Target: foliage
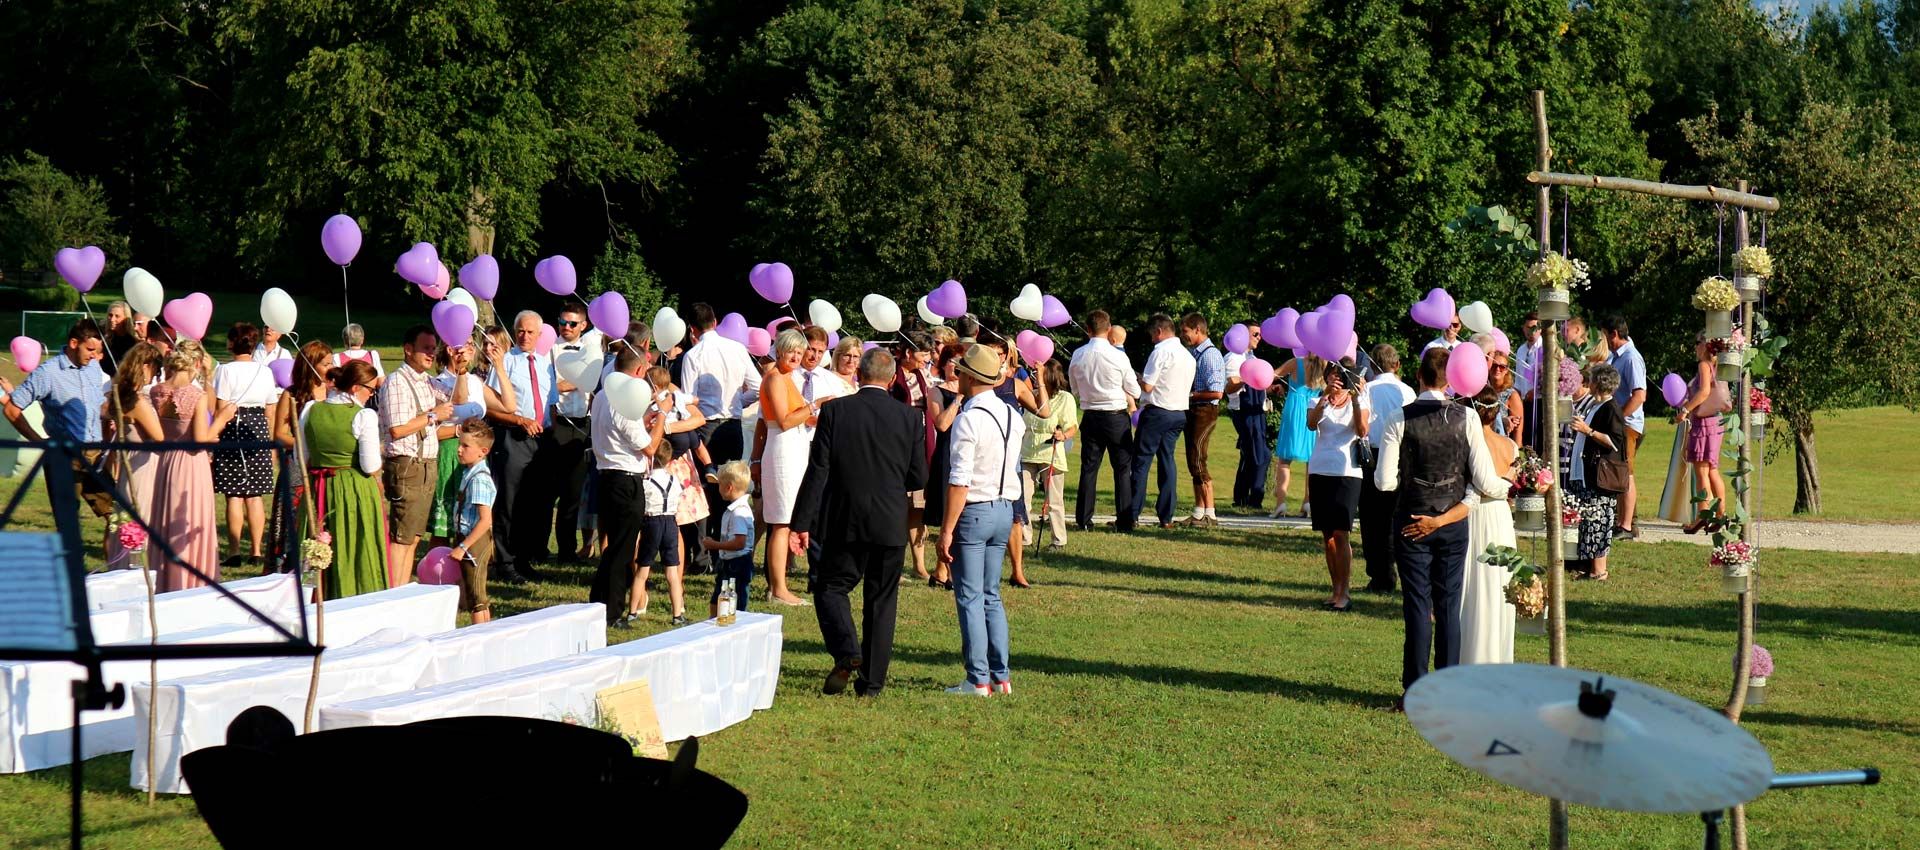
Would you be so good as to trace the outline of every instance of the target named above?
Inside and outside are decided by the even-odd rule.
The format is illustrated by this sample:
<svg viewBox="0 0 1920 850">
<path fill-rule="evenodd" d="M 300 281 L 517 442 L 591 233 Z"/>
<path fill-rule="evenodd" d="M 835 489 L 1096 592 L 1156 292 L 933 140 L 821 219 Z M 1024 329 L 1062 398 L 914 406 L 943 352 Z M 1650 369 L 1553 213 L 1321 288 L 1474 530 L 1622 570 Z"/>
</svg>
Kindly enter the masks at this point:
<svg viewBox="0 0 1920 850">
<path fill-rule="evenodd" d="M 1464 215 L 1445 224 L 1447 232 L 1454 234 L 1473 234 L 1481 237 L 1480 249 L 1490 254 L 1514 258 L 1525 258 L 1539 253 L 1540 243 L 1532 234 L 1531 226 L 1522 222 L 1500 205 L 1489 207 L 1470 205 Z"/>
<path fill-rule="evenodd" d="M 0 272 L 51 272 L 53 258 L 58 249 L 92 244 L 101 247 L 112 264 L 125 261 L 128 240 L 119 231 L 105 191 L 98 179 L 73 177 L 54 167 L 47 157 L 29 150 L 19 157 L 0 161 Z M 40 282 L 24 275 L 13 284 L 30 287 Z M 78 303 L 76 297 L 62 299 L 68 309 Z"/>
<path fill-rule="evenodd" d="M 667 304 L 667 298 L 657 280 L 651 273 L 638 249 L 623 238 L 610 239 L 584 284 L 584 290 L 594 293 L 619 292 L 626 300 L 631 318 L 637 321 L 650 321 L 659 308 Z"/>
</svg>

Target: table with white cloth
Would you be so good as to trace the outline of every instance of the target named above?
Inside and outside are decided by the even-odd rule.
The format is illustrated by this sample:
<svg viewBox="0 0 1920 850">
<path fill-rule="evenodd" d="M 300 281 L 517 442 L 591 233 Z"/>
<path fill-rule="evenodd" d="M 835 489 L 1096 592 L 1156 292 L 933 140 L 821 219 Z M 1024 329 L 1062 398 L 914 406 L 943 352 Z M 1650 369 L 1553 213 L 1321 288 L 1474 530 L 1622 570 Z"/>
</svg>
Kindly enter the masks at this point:
<svg viewBox="0 0 1920 850">
<path fill-rule="evenodd" d="M 590 717 L 596 712 L 596 695 L 604 689 L 642 679 L 648 680 L 666 741 L 710 733 L 747 718 L 753 710 L 770 708 L 779 674 L 783 619 L 778 615 L 741 613 L 733 626 L 719 626 L 710 620 L 601 650 L 402 693 L 325 706 L 319 711 L 322 729 L 404 724 L 439 717 L 499 715 L 558 720 L 565 716 Z"/>
<path fill-rule="evenodd" d="M 213 625 L 251 623 L 257 619 L 245 608 L 212 586 L 206 586 L 158 594 L 154 598 L 154 613 L 161 634 L 196 629 Z M 285 624 L 297 626 L 297 610 L 305 595 L 299 589 L 292 574 L 273 574 L 222 584 L 223 588 L 260 612 Z M 148 604 L 142 588 L 140 596 L 103 605 L 90 613 L 95 644 L 109 644 L 145 640 L 150 636 Z"/>
<path fill-rule="evenodd" d="M 144 600 L 146 593 L 146 575 L 141 569 L 116 569 L 89 574 L 85 579 L 85 590 L 90 611 L 118 603 L 137 599 Z M 154 581 L 158 582 L 158 574 L 153 574 Z"/>
<path fill-rule="evenodd" d="M 431 686 L 606 648 L 605 606 L 597 602 L 558 605 L 428 636 L 433 655 L 419 682 L 407 689 Z"/>
</svg>

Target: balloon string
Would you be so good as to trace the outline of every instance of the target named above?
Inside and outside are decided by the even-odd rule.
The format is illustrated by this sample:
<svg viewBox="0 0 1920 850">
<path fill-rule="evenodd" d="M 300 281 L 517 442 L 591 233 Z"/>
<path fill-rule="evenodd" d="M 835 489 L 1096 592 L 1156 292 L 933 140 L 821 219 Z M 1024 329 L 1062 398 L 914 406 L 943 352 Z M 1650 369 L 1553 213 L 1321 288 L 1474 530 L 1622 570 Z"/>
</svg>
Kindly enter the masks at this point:
<svg viewBox="0 0 1920 850">
<path fill-rule="evenodd" d="M 1570 257 L 1570 193 L 1563 187 L 1560 193 L 1563 204 L 1561 220 L 1562 224 L 1562 240 L 1561 253 L 1563 257 Z"/>
<path fill-rule="evenodd" d="M 348 286 L 347 269 L 346 265 L 341 265 L 342 278 L 343 284 L 343 315 L 346 324 L 351 324 L 350 309 L 350 296 Z"/>
<path fill-rule="evenodd" d="M 1716 205 L 1717 230 L 1716 239 L 1716 273 L 1723 273 L 1725 269 L 1724 258 L 1724 244 L 1725 214 L 1724 205 Z"/>
</svg>

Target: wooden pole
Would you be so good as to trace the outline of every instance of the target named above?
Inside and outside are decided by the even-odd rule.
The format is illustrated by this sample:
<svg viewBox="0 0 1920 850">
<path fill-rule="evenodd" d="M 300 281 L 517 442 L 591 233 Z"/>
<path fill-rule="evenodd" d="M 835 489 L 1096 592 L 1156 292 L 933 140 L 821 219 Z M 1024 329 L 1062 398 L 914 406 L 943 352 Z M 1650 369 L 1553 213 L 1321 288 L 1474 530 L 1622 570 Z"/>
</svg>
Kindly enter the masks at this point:
<svg viewBox="0 0 1920 850">
<path fill-rule="evenodd" d="M 1527 178 L 1529 182 L 1545 186 L 1553 185 L 1634 192 L 1662 197 L 1723 203 L 1741 209 L 1775 211 L 1779 209 L 1779 201 L 1775 198 L 1751 194 L 1741 190 L 1730 190 L 1709 185 L 1690 185 L 1661 183 L 1630 178 L 1549 172 L 1543 167 L 1538 171 L 1530 173 Z"/>
<path fill-rule="evenodd" d="M 1755 587 L 1757 576 L 1749 576 L 1747 590 L 1738 596 L 1738 629 L 1733 680 L 1725 714 L 1733 722 L 1738 723 L 1746 701 L 1747 683 L 1754 639 Z M 1751 431 L 1751 373 L 1743 370 L 1738 385 L 1739 426 L 1747 431 L 1738 451 L 1740 469 L 1746 473 L 1745 485 L 1737 495 L 1748 519 L 1742 528 L 1742 539 L 1751 546 L 1755 544 L 1758 505 L 1754 499 L 1751 477 L 1755 468 Z M 1733 807 L 1731 825 L 1733 850 L 1746 850 L 1748 845 L 1744 805 Z M 1746 208 L 1736 208 L 1735 252 L 1747 247 L 1749 236 L 1749 222 Z M 1754 302 L 1743 301 L 1739 307 L 1744 338 L 1751 344 L 1754 332 Z M 1748 188 L 1747 180 L 1740 180 L 1737 186 L 1742 193 Z"/>
<path fill-rule="evenodd" d="M 1559 449 L 1558 417 L 1556 409 L 1560 354 L 1559 322 L 1540 321 L 1543 344 L 1543 361 L 1536 370 L 1535 387 L 1536 398 L 1545 398 L 1538 406 L 1540 412 L 1539 439 L 1546 468 L 1554 473 L 1554 482 L 1546 495 L 1546 515 L 1545 534 L 1550 664 L 1561 667 L 1567 665 L 1564 597 L 1565 579 L 1563 557 L 1561 508 L 1562 496 L 1558 479 Z M 1536 136 L 1537 166 L 1541 172 L 1548 172 L 1552 156 L 1543 90 L 1533 90 L 1531 98 Z M 1550 803 L 1550 847 L 1554 850 L 1565 850 L 1568 846 L 1568 811 L 1564 801 L 1553 799 Z M 1551 184 L 1540 182 L 1537 197 L 1540 256 L 1547 254 L 1551 231 Z"/>
</svg>

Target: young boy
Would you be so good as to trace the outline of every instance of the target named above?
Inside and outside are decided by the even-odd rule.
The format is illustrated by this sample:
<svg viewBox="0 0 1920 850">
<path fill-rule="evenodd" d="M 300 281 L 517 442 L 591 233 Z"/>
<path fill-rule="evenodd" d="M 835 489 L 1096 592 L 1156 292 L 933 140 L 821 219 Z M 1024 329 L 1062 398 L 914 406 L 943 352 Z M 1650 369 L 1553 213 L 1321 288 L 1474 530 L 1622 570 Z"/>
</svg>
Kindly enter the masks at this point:
<svg viewBox="0 0 1920 850">
<path fill-rule="evenodd" d="M 664 409 L 657 400 L 653 407 L 663 414 L 668 425 L 680 422 L 696 414 L 698 410 L 682 392 L 672 384 L 670 372 L 665 367 L 655 366 L 648 369 L 647 378 L 656 399 L 670 399 Z M 691 452 L 694 456 L 696 468 L 711 476 L 716 474 L 705 443 L 699 440 L 697 429 L 665 435 L 673 448 L 672 456 L 677 457 Z"/>
<path fill-rule="evenodd" d="M 735 460 L 721 467 L 718 473 L 718 487 L 723 498 L 729 502 L 721 521 L 720 538 L 706 538 L 701 541 L 702 549 L 719 553 L 719 564 L 715 572 L 715 588 L 710 606 L 710 616 L 717 616 L 721 582 L 730 579 L 734 582 L 736 612 L 747 611 L 748 590 L 752 573 L 754 529 L 754 518 L 749 499 L 751 480 L 748 464 Z"/>
<path fill-rule="evenodd" d="M 687 624 L 685 615 L 680 531 L 675 519 L 682 493 L 680 479 L 668 468 L 675 448 L 663 439 L 656 445 L 652 458 L 653 466 L 642 484 L 645 517 L 636 564 L 636 574 L 629 597 L 629 609 L 622 625 L 630 625 L 645 614 L 648 604 L 646 586 L 652 566 L 658 560 L 667 578 L 672 610 L 672 626 Z"/>
<path fill-rule="evenodd" d="M 475 418 L 462 423 L 458 432 L 458 459 L 462 468 L 459 474 L 458 503 L 460 507 L 454 531 L 456 543 L 450 555 L 461 564 L 460 609 L 469 612 L 473 625 L 490 621 L 490 606 L 486 586 L 488 566 L 494 548 L 491 541 L 492 507 L 496 497 L 496 487 L 486 461 L 494 442 L 493 430 L 484 420 Z"/>
</svg>

